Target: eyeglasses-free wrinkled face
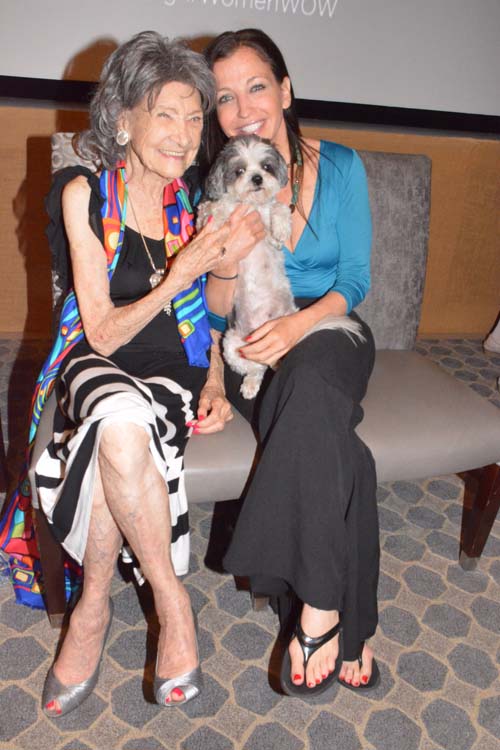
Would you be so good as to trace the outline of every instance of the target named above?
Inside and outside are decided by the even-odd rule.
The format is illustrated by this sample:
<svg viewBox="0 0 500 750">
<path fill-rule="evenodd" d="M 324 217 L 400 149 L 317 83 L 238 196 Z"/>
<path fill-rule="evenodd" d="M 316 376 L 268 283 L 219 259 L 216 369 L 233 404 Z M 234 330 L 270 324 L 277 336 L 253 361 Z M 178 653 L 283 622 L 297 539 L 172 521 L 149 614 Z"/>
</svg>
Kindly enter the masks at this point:
<svg viewBox="0 0 500 750">
<path fill-rule="evenodd" d="M 199 148 L 203 126 L 203 113 L 200 94 L 197 90 L 186 84 L 178 82 L 169 82 L 162 87 L 151 109 L 146 98 L 133 109 L 125 113 L 121 124 L 129 135 L 129 153 L 132 159 L 136 158 L 146 169 L 165 179 L 171 180 L 182 176 L 193 161 Z"/>
</svg>

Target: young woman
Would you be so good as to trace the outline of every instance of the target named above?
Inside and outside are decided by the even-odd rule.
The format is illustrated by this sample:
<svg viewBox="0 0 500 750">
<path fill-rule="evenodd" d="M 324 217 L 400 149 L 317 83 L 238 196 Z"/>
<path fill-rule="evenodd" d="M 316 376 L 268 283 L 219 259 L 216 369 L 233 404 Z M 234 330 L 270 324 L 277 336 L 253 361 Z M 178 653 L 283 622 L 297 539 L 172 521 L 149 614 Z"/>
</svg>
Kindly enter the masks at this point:
<svg viewBox="0 0 500 750">
<path fill-rule="evenodd" d="M 326 689 L 334 678 L 353 690 L 376 686 L 380 675 L 370 647 L 364 642 L 376 631 L 379 554 L 375 469 L 371 454 L 354 431 L 364 415 L 360 406 L 374 362 L 374 344 L 369 328 L 363 323 L 364 342 L 354 342 L 341 331 L 321 331 L 298 343 L 304 333 L 327 314 L 358 316 L 352 311 L 369 289 L 371 228 L 366 176 L 361 160 L 353 150 L 331 143 L 302 137 L 295 111 L 293 88 L 282 55 L 271 39 L 260 30 L 248 29 L 220 34 L 204 53 L 216 80 L 216 111 L 209 120 L 205 156 L 208 165 L 229 137 L 251 133 L 272 140 L 288 163 L 289 181 L 278 197 L 291 208 L 293 221 L 290 242 L 283 248 L 287 273 L 300 311 L 269 322 L 252 333 L 241 355 L 257 362 L 280 365 L 256 399 L 257 405 L 238 397 L 239 377 L 226 371 L 227 396 L 251 420 L 256 413 L 263 451 L 245 500 L 225 562 L 228 571 L 250 577 L 254 592 L 277 595 L 282 611 L 290 593 L 301 604 L 282 668 L 282 686 L 286 692 L 310 695 Z M 222 319 L 231 309 L 238 262 L 228 258 L 218 266 L 217 274 L 209 277 L 207 293 L 210 310 Z"/>
</svg>

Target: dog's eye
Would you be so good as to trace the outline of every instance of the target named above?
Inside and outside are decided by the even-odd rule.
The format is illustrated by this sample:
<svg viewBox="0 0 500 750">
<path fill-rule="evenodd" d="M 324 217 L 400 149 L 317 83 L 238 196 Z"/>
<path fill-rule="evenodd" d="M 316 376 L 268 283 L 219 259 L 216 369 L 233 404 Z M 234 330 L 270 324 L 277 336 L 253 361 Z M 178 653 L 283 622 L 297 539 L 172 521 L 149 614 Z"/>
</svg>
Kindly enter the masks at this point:
<svg viewBox="0 0 500 750">
<path fill-rule="evenodd" d="M 235 175 L 238 177 L 242 175 L 245 171 L 243 167 L 239 167 L 235 169 Z"/>
<path fill-rule="evenodd" d="M 272 165 L 269 163 L 263 163 L 262 166 L 263 170 L 272 174 L 274 173 L 274 171 Z"/>
</svg>

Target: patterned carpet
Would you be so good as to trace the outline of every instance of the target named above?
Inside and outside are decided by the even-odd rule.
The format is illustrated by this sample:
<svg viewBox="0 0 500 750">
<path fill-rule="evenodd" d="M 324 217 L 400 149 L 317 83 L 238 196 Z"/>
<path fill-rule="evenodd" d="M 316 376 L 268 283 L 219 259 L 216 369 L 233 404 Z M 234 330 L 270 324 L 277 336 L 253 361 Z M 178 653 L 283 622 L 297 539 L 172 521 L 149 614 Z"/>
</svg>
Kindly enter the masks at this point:
<svg viewBox="0 0 500 750">
<path fill-rule="evenodd" d="M 11 750 L 155 750 L 179 748 L 186 750 L 332 750 L 499 750 L 500 744 L 500 522 L 499 518 L 476 571 L 464 573 L 457 563 L 463 485 L 458 478 L 447 476 L 416 482 L 398 482 L 379 486 L 382 556 L 380 591 L 380 627 L 373 641 L 382 673 L 381 686 L 365 697 L 335 686 L 312 702 L 285 697 L 274 691 L 279 654 L 275 645 L 277 620 L 271 611 L 252 612 L 248 593 L 237 589 L 233 578 L 207 567 L 205 560 L 214 509 L 208 504 L 191 508 L 193 561 L 186 581 L 200 624 L 199 642 L 206 684 L 202 697 L 183 708 L 164 710 L 152 703 L 151 682 L 157 632 L 147 591 L 140 594 L 117 573 L 113 582 L 115 615 L 97 689 L 83 707 L 55 722 L 44 717 L 39 708 L 39 694 L 59 637 L 43 613 L 16 606 L 7 578 L 0 579 L 0 748 Z M 12 339 L 0 339 L 0 410 L 10 476 L 18 463 L 33 377 L 43 355 L 40 343 L 20 344 Z M 500 355 L 484 355 L 478 341 L 421 341 L 417 348 L 500 408 L 500 396 L 495 386 L 500 372 Z"/>
</svg>

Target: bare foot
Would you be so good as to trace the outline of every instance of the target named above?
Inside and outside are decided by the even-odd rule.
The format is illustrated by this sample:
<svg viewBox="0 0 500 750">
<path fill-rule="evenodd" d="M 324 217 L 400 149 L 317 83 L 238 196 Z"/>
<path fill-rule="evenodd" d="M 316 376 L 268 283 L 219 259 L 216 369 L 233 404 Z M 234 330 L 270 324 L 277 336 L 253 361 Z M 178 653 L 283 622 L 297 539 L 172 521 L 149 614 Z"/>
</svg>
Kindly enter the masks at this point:
<svg viewBox="0 0 500 750">
<path fill-rule="evenodd" d="M 198 651 L 193 616 L 189 596 L 183 585 L 179 582 L 177 588 L 161 601 L 155 602 L 159 621 L 161 628 L 158 643 L 157 674 L 160 679 L 171 679 L 190 671 L 198 665 Z M 179 688 L 174 688 L 166 698 L 166 702 L 183 702 L 185 693 Z"/>
<path fill-rule="evenodd" d="M 54 673 L 58 680 L 65 686 L 70 686 L 78 684 L 89 678 L 95 671 L 102 651 L 103 641 L 110 616 L 109 603 L 107 599 L 104 603 L 100 600 L 91 602 L 85 601 L 82 596 L 71 615 L 68 629 L 57 660 L 54 665 Z M 58 700 L 53 700 L 44 707 L 50 713 L 56 715 L 62 713 Z"/>
<path fill-rule="evenodd" d="M 360 668 L 358 661 L 343 661 L 339 675 L 339 679 L 354 687 L 359 687 L 360 684 L 365 684 L 369 682 L 371 676 L 374 651 L 365 643 L 362 653 L 362 667 Z"/>
<path fill-rule="evenodd" d="M 308 687 L 314 687 L 322 682 L 334 669 L 339 650 L 338 634 L 328 642 L 310 657 L 307 667 L 305 678 Z M 338 611 L 334 610 L 330 611 L 318 610 L 304 603 L 300 620 L 303 631 L 309 636 L 316 637 L 323 635 L 335 626 L 339 620 Z M 294 685 L 301 685 L 304 681 L 303 654 L 297 638 L 293 638 L 289 646 L 289 650 L 291 662 L 291 680 Z"/>
</svg>

